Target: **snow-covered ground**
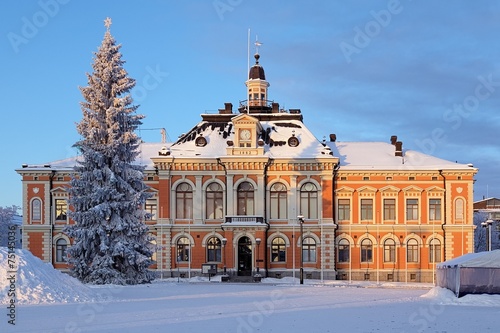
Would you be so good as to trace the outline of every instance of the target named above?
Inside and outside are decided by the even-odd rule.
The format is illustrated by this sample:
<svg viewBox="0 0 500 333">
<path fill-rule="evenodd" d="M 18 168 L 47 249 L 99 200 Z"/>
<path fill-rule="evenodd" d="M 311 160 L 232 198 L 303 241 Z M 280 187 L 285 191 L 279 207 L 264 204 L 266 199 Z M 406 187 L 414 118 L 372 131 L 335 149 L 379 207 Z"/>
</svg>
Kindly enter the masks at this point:
<svg viewBox="0 0 500 333">
<path fill-rule="evenodd" d="M 158 280 L 149 285 L 127 286 L 87 286 L 43 263 L 26 251 L 16 251 L 15 258 L 17 264 L 14 284 L 7 262 L 7 250 L 0 247 L 0 299 L 4 313 L 0 318 L 0 332 L 246 332 L 437 332 L 498 332 L 497 318 L 500 314 L 500 295 L 470 295 L 457 299 L 450 291 L 425 284 L 413 284 L 395 283 L 379 285 L 367 283 L 332 281 L 325 282 L 306 280 L 304 285 L 298 284 L 298 279 L 264 279 L 262 283 L 242 284 L 223 283 L 216 277 L 209 282 L 204 278 Z M 9 324 L 11 310 L 7 309 L 11 299 L 8 295 L 11 288 L 16 290 L 17 297 L 15 305 L 15 325 Z"/>
</svg>

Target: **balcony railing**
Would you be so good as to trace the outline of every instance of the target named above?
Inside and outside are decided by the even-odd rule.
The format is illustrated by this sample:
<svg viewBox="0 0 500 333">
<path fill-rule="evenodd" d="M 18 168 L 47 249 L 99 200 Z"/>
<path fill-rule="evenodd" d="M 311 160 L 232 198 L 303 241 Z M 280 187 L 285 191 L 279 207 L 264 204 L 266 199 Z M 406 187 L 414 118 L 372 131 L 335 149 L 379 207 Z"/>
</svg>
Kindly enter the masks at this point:
<svg viewBox="0 0 500 333">
<path fill-rule="evenodd" d="M 226 216 L 225 219 L 225 223 L 240 224 L 259 224 L 257 223 L 263 224 L 265 223 L 264 218 L 263 216 L 245 215 L 237 215 L 233 216 Z"/>
</svg>

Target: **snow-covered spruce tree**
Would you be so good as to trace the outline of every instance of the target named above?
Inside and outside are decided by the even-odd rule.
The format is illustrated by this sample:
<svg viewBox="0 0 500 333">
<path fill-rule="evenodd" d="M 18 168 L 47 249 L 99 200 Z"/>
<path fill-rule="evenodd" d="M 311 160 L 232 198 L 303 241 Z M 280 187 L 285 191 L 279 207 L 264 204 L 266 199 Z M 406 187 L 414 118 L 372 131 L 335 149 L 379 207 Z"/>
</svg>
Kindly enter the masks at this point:
<svg viewBox="0 0 500 333">
<path fill-rule="evenodd" d="M 143 181 L 143 167 L 133 163 L 139 152 L 140 138 L 134 133 L 144 117 L 135 113 L 137 107 L 133 103 L 130 93 L 135 84 L 123 67 L 124 62 L 120 52 L 121 45 L 117 45 L 109 30 L 111 22 L 109 18 L 105 20 L 107 29 L 101 45 L 95 54 L 92 74 L 87 74 L 88 86 L 80 88 L 84 99 L 81 103 L 83 118 L 76 127 L 82 139 L 75 144 L 82 156 L 75 168 L 76 174 L 71 181 L 69 202 L 72 209 L 69 216 L 76 222 L 65 230 L 69 236 L 73 238 L 73 244 L 68 250 L 68 259 L 73 275 L 84 283 L 99 284 L 137 284 L 150 282 L 154 277 L 148 268 L 152 262 L 151 258 L 153 251 L 152 238 L 148 232 L 148 228 L 143 221 L 146 214 L 142 207 L 148 197 L 147 186 Z"/>
</svg>

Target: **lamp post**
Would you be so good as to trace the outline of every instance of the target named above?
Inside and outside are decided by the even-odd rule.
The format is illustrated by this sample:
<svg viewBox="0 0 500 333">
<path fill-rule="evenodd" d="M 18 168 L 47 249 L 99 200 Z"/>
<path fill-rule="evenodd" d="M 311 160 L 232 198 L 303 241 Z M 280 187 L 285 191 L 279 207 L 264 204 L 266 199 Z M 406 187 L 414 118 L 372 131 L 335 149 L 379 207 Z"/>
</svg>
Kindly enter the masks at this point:
<svg viewBox="0 0 500 333">
<path fill-rule="evenodd" d="M 489 219 L 484 222 L 481 223 L 482 227 L 485 228 L 486 228 L 486 249 L 487 251 L 491 251 L 492 250 L 491 237 L 491 225 L 492 225 L 494 221 L 490 219 Z"/>
<path fill-rule="evenodd" d="M 257 263 L 256 268 L 256 272 L 258 276 L 259 274 L 259 248 L 261 241 L 261 239 L 260 238 L 256 238 L 257 249 L 256 262 Z"/>
<path fill-rule="evenodd" d="M 296 217 L 298 218 L 300 225 L 300 242 L 301 246 L 300 253 L 300 274 L 299 276 L 300 280 L 300 284 L 303 284 L 303 230 L 304 216 L 300 215 Z"/>
<path fill-rule="evenodd" d="M 226 238 L 222 238 L 223 254 L 223 274 L 226 275 L 226 262 L 225 247 L 227 243 L 227 239 Z"/>
</svg>

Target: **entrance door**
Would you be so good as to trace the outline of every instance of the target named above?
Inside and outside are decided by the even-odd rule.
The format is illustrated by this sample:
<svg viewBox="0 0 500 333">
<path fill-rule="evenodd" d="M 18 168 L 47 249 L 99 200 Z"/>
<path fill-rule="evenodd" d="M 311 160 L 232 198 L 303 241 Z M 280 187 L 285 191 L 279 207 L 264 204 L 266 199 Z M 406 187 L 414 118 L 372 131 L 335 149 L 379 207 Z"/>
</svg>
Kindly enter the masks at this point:
<svg viewBox="0 0 500 333">
<path fill-rule="evenodd" d="M 251 240 L 246 236 L 240 238 L 238 242 L 238 276 L 250 276 L 252 268 L 252 249 Z"/>
</svg>

